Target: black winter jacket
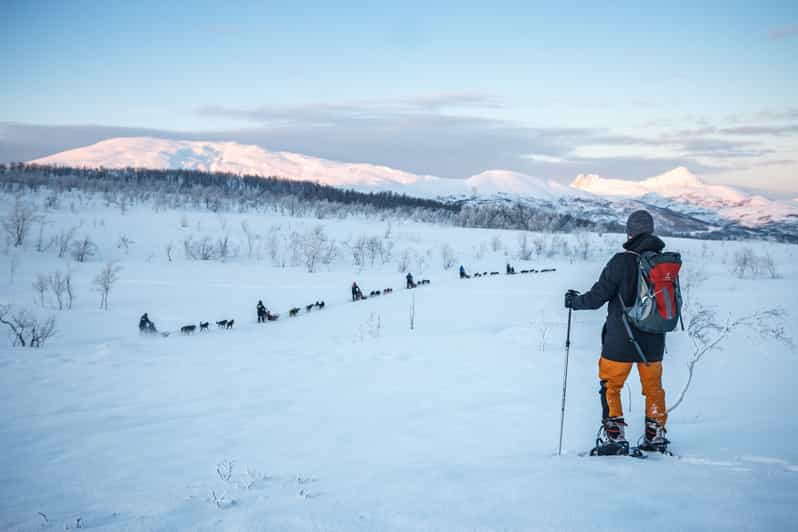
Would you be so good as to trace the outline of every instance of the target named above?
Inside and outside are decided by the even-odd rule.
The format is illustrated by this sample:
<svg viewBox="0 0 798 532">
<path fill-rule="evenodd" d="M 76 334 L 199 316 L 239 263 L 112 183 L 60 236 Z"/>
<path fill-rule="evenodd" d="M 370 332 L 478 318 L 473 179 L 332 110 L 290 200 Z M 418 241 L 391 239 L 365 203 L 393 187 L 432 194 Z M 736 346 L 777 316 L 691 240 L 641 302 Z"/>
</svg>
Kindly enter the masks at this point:
<svg viewBox="0 0 798 532">
<path fill-rule="evenodd" d="M 633 253 L 622 252 L 615 255 L 606 265 L 599 278 L 590 291 L 575 298 L 573 308 L 577 310 L 597 309 L 608 302 L 608 314 L 602 333 L 602 357 L 621 362 L 642 362 L 630 340 L 621 318 L 622 310 L 618 297 L 619 292 L 626 306 L 633 305 L 638 277 L 638 257 Z M 634 335 L 649 362 L 662 361 L 665 345 L 665 335 L 639 331 L 630 324 Z M 651 234 L 641 234 L 623 244 L 626 250 L 638 253 L 645 251 L 661 252 L 666 245 L 662 240 Z"/>
</svg>

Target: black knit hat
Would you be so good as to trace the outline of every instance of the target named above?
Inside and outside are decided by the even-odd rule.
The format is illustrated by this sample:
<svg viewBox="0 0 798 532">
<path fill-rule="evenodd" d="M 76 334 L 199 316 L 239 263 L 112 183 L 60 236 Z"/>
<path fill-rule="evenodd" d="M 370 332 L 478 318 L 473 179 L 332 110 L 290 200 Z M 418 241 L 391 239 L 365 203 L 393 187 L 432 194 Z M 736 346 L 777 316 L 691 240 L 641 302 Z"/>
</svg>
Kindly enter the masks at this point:
<svg viewBox="0 0 798 532">
<path fill-rule="evenodd" d="M 630 214 L 627 221 L 626 228 L 627 235 L 632 238 L 641 234 L 654 232 L 654 221 L 650 213 L 645 210 L 638 210 Z"/>
</svg>

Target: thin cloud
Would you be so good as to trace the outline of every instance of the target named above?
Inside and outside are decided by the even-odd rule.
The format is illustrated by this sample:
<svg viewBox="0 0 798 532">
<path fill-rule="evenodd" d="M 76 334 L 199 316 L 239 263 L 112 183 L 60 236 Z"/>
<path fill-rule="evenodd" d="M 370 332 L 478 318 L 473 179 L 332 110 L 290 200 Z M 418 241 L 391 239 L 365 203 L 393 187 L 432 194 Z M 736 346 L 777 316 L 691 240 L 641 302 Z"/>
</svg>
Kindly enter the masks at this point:
<svg viewBox="0 0 798 532">
<path fill-rule="evenodd" d="M 755 136 L 781 136 L 798 134 L 798 125 L 774 126 L 761 126 L 750 125 L 746 126 L 742 126 L 722 129 L 718 130 L 720 133 L 728 135 Z"/>
<path fill-rule="evenodd" d="M 200 116 L 224 117 L 233 119 L 264 123 L 275 122 L 323 124 L 333 121 L 378 119 L 386 117 L 419 113 L 438 113 L 447 108 L 496 109 L 504 106 L 500 99 L 490 94 L 463 91 L 431 94 L 408 97 L 387 99 L 358 100 L 346 102 L 313 102 L 299 105 L 279 106 L 264 106 L 253 108 L 240 108 L 217 105 L 200 106 L 194 111 Z"/>
</svg>

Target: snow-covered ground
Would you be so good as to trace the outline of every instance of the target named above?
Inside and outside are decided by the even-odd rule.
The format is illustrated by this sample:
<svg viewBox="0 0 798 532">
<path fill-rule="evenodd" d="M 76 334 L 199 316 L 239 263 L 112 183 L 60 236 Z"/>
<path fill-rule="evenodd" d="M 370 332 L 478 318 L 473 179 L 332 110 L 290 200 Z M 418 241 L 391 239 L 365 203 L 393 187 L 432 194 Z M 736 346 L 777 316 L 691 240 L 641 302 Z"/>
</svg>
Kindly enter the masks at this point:
<svg viewBox="0 0 798 532">
<path fill-rule="evenodd" d="M 314 220 L 251 213 L 237 214 L 108 207 L 98 198 L 64 197 L 60 209 L 44 209 L 43 196 L 32 198 L 47 217 L 45 237 L 80 224 L 75 237 L 89 236 L 99 244 L 98 255 L 86 263 L 69 262 L 78 296 L 72 310 L 55 311 L 51 297 L 41 309 L 31 285 L 37 275 L 68 268 L 53 250 L 36 252 L 37 225 L 23 247 L 0 254 L 0 300 L 56 315 L 58 334 L 41 349 L 12 348 L 4 336 L 0 352 L 0 528 L 12 530 L 59 530 L 78 527 L 102 530 L 795 530 L 798 504 L 798 419 L 794 414 L 798 353 L 749 328 L 736 330 L 698 364 L 685 400 L 673 413 L 668 428 L 677 457 L 650 456 L 648 460 L 580 457 L 592 445 L 600 418 L 596 370 L 603 311 L 574 313 L 563 456 L 557 457 L 566 315 L 561 296 L 567 288 L 588 289 L 624 237 L 620 235 L 527 235 L 533 258 L 518 261 L 519 233 L 375 220 Z M 798 337 L 795 308 L 798 247 L 777 244 L 672 240 L 668 247 L 683 252 L 690 299 L 717 310 L 720 322 L 764 309 L 785 308 L 785 335 Z M 290 234 L 306 235 L 319 225 L 340 250 L 337 258 L 310 274 L 304 266 L 291 266 Z M 694 349 L 686 332 L 669 335 L 664 381 L 671 399 L 687 381 L 686 363 Z M 186 236 L 216 238 L 228 234 L 239 253 L 224 261 L 187 261 L 182 248 Z M 174 331 L 183 325 L 234 318 L 236 327 L 188 336 L 140 337 L 136 325 L 146 311 L 160 329 Z M 744 248 L 772 257 L 779 275 L 739 279 L 731 274 L 735 253 Z M 631 439 L 642 433 L 643 399 L 634 372 L 624 395 Z M 104 312 L 91 279 L 111 259 L 123 268 Z M 384 257 L 356 268 L 344 242 L 354 243 L 363 234 L 382 244 Z M 503 272 L 506 261 L 521 269 L 557 268 L 556 272 L 459 280 L 455 268 Z M 396 292 L 352 304 L 348 288 L 355 279 L 366 292 L 391 286 Z M 278 322 L 259 325 L 254 320 L 257 299 L 282 316 Z M 401 262 L 431 285 L 404 291 Z M 324 299 L 327 308 L 289 318 L 287 310 Z M 241 225 L 243 219 L 256 234 L 251 258 Z M 566 241 L 572 249 L 588 241 L 588 258 L 562 252 Z M 13 199 L 2 196 L 0 214 L 8 212 Z M 454 268 L 443 268 L 443 255 L 454 255 Z M 175 247 L 171 263 L 164 252 L 171 241 Z M 122 233 L 134 243 L 120 247 Z"/>
</svg>

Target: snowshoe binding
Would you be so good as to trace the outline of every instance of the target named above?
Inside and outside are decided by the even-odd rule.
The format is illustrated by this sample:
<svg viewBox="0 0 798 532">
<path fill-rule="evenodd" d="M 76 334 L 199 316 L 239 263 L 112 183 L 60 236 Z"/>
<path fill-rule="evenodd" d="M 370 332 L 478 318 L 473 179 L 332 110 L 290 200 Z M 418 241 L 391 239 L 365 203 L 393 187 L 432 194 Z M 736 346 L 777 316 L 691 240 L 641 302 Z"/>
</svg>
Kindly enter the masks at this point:
<svg viewBox="0 0 798 532">
<path fill-rule="evenodd" d="M 645 433 L 638 442 L 638 448 L 651 452 L 657 452 L 665 455 L 672 456 L 671 452 L 668 448 L 670 441 L 665 437 L 666 429 L 655 420 L 651 418 L 646 418 L 646 424 Z"/>
<path fill-rule="evenodd" d="M 626 423 L 622 417 L 612 417 L 604 420 L 597 434 L 596 443 L 595 447 L 589 452 L 590 456 L 612 456 L 616 455 L 643 458 L 646 456 L 636 447 L 630 447 L 628 442 L 625 438 L 625 429 Z"/>
</svg>

